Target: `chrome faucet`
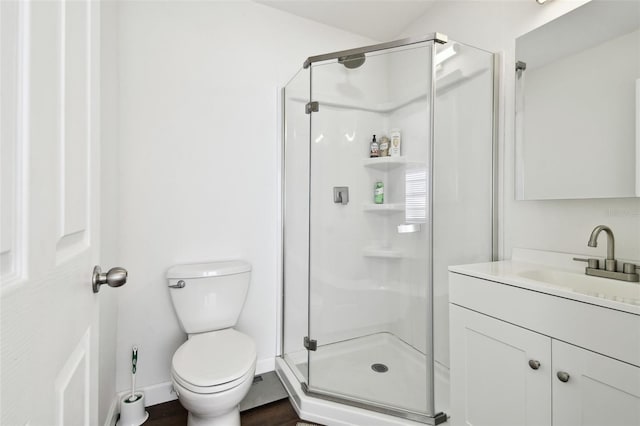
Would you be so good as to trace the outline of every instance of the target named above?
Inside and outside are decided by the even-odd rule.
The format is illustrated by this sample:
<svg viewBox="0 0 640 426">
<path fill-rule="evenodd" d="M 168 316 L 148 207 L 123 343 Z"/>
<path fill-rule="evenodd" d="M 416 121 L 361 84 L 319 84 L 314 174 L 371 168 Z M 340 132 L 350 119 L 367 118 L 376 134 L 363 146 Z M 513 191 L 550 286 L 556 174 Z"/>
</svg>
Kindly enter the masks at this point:
<svg viewBox="0 0 640 426">
<path fill-rule="evenodd" d="M 599 267 L 600 261 L 596 258 L 583 259 L 581 258 L 574 258 L 574 260 L 587 262 L 588 264 L 585 270 L 585 274 L 589 275 L 631 282 L 640 282 L 640 276 L 636 270 L 640 271 L 640 267 L 632 263 L 623 263 L 622 271 L 617 271 L 617 262 L 615 258 L 615 242 L 613 232 L 608 226 L 602 225 L 598 225 L 593 230 L 591 234 L 587 245 L 590 247 L 597 247 L 597 238 L 603 230 L 607 235 L 607 256 L 604 262 L 604 268 Z"/>
<path fill-rule="evenodd" d="M 597 225 L 593 230 L 591 234 L 587 245 L 590 247 L 597 247 L 597 239 L 600 233 L 600 232 L 604 231 L 607 235 L 607 256 L 605 262 L 605 270 L 610 271 L 616 271 L 615 250 L 614 246 L 615 244 L 614 236 L 612 230 L 608 226 L 602 225 Z"/>
</svg>

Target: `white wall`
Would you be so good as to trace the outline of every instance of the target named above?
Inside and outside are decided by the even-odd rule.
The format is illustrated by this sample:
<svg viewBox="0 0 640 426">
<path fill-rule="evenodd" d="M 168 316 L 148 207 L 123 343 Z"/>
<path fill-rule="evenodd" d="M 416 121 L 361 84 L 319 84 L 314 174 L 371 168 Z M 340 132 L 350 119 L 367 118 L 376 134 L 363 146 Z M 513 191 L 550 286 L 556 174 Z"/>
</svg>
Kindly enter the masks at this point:
<svg viewBox="0 0 640 426">
<path fill-rule="evenodd" d="M 130 349 L 133 344 L 139 345 L 138 384 L 143 387 L 169 381 L 170 362 L 174 351 L 187 338 L 180 330 L 171 305 L 164 277 L 167 267 L 177 263 L 243 257 L 253 265 L 251 288 L 237 328 L 254 338 L 258 351 L 258 370 L 272 369 L 276 351 L 279 292 L 279 146 L 277 100 L 278 90 L 299 69 L 307 56 L 369 44 L 369 40 L 250 2 L 121 2 L 119 9 L 118 51 L 119 55 L 119 126 L 118 239 L 119 262 L 129 270 L 129 283 L 118 290 L 119 302 L 117 357 L 117 390 L 129 387 Z"/>
<path fill-rule="evenodd" d="M 586 1 L 555 0 L 541 6 L 533 0 L 503 0 L 499 1 L 437 1 L 427 14 L 417 20 L 402 36 L 413 36 L 435 31 L 443 32 L 451 39 L 480 47 L 487 50 L 503 53 L 503 84 L 501 98 L 502 105 L 500 113 L 501 175 L 501 206 L 500 210 L 501 258 L 510 258 L 512 247 L 521 247 L 605 256 L 606 244 L 602 244 L 596 249 L 589 249 L 586 244 L 589 234 L 595 225 L 606 224 L 612 228 L 616 237 L 616 253 L 619 258 L 640 259 L 640 199 L 602 199 L 535 201 L 514 201 L 514 176 L 514 62 L 515 38 L 581 5 Z"/>
</svg>

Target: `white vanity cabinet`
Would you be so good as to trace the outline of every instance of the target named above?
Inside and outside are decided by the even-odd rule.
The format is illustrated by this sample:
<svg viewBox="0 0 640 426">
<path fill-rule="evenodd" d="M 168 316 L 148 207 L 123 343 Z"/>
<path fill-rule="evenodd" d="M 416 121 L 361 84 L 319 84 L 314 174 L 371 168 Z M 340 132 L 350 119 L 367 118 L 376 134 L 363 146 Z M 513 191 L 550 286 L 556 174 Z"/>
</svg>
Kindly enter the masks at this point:
<svg viewBox="0 0 640 426">
<path fill-rule="evenodd" d="M 610 426 L 640 426 L 640 315 L 621 311 L 538 291 L 454 272 L 449 272 L 450 300 L 451 398 L 450 421 L 451 425 L 496 426 L 544 425 L 563 426 L 591 425 Z"/>
</svg>

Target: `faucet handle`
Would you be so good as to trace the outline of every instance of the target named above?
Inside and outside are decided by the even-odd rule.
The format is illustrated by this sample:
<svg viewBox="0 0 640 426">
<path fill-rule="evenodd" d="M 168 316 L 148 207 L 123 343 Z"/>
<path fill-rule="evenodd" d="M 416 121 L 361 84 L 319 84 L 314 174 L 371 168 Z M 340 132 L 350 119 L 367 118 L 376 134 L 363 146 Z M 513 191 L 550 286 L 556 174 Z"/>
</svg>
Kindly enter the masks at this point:
<svg viewBox="0 0 640 426">
<path fill-rule="evenodd" d="M 605 259 L 605 270 L 613 272 L 616 272 L 617 268 L 617 260 L 613 259 Z"/>
<path fill-rule="evenodd" d="M 599 260 L 596 258 L 580 258 L 574 257 L 573 260 L 576 261 L 580 261 L 588 263 L 588 268 L 597 269 L 599 268 Z"/>
<path fill-rule="evenodd" d="M 639 272 L 640 270 L 640 266 L 638 266 L 632 263 L 623 263 L 623 273 L 634 274 L 636 273 L 636 268 Z"/>
</svg>

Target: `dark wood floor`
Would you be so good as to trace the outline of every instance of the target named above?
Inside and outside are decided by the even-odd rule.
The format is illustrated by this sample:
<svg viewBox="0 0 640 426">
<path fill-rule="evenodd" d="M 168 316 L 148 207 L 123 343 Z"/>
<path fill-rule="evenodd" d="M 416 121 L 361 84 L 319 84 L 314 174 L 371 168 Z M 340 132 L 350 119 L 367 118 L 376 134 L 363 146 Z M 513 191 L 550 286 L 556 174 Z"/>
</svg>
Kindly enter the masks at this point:
<svg viewBox="0 0 640 426">
<path fill-rule="evenodd" d="M 242 426 L 295 426 L 300 419 L 287 398 L 279 401 L 274 402 L 242 412 L 241 415 L 241 422 Z M 176 400 L 153 406 L 147 407 L 149 414 L 149 419 L 144 426 L 185 426 L 187 423 L 187 412 Z"/>
</svg>

